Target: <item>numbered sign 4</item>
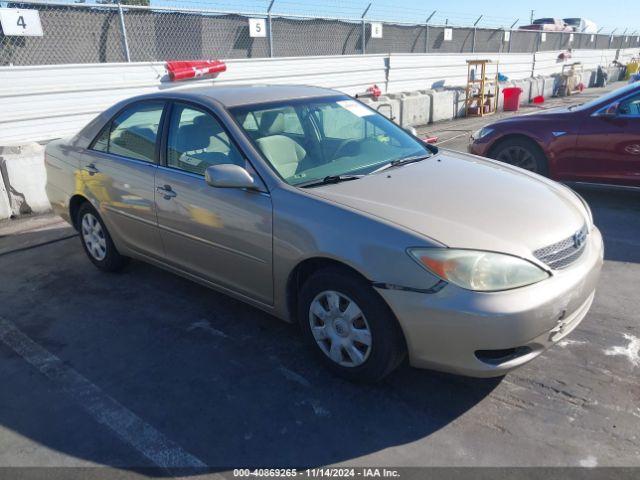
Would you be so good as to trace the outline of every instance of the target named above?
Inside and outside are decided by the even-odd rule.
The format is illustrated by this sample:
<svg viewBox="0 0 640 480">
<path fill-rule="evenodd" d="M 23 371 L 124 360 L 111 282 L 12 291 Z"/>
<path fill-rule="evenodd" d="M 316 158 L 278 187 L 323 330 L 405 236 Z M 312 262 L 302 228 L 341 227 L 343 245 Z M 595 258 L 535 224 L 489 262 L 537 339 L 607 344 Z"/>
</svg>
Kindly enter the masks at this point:
<svg viewBox="0 0 640 480">
<path fill-rule="evenodd" d="M 9 36 L 43 36 L 43 32 L 41 24 L 38 10 L 26 9 L 20 9 L 0 8 L 0 22 L 4 35 Z"/>
</svg>

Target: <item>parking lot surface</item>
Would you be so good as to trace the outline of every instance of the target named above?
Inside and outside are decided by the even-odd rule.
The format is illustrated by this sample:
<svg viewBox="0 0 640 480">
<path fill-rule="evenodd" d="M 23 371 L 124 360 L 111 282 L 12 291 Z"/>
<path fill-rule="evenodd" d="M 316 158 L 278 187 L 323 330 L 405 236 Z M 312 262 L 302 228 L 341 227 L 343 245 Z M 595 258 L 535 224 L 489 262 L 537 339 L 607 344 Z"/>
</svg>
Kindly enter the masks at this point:
<svg viewBox="0 0 640 480">
<path fill-rule="evenodd" d="M 526 366 L 500 379 L 472 379 L 403 367 L 381 384 L 371 386 L 351 384 L 326 372 L 303 343 L 297 328 L 228 297 L 136 260 L 121 274 L 102 274 L 88 261 L 73 230 L 52 215 L 1 224 L 0 230 L 0 466 L 78 466 L 105 465 L 119 468 L 205 466 L 223 470 L 239 466 L 320 466 L 329 464 L 407 466 L 640 466 L 640 193 L 582 189 L 605 239 L 606 260 L 594 305 L 582 324 L 566 339 Z M 470 133 L 488 120 L 466 120 L 424 128 L 442 138 L 442 146 L 464 150 Z M 583 101 L 587 94 L 563 102 Z"/>
</svg>

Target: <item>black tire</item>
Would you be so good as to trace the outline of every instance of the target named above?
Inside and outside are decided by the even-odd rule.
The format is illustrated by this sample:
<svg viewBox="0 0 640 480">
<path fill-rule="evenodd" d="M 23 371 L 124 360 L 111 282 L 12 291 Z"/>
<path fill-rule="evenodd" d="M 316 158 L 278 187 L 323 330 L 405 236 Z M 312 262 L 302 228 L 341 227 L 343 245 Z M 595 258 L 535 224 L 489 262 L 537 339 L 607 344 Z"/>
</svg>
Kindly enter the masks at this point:
<svg viewBox="0 0 640 480">
<path fill-rule="evenodd" d="M 76 224 L 78 228 L 81 243 L 85 252 L 92 263 L 101 270 L 108 272 L 117 272 L 121 270 L 126 266 L 130 259 L 120 254 L 116 248 L 102 219 L 94 207 L 90 203 L 86 202 L 78 209 Z M 100 226 L 95 230 L 102 233 L 102 235 L 97 235 L 93 238 L 103 239 L 104 249 L 104 255 L 99 254 L 90 246 L 96 242 L 91 242 L 87 237 L 87 231 L 83 222 L 87 221 L 91 223 L 94 219 Z"/>
<path fill-rule="evenodd" d="M 546 157 L 538 145 L 534 142 L 525 138 L 512 138 L 501 142 L 492 149 L 490 157 L 499 161 L 537 173 L 544 176 L 548 176 L 548 165 Z"/>
<path fill-rule="evenodd" d="M 366 281 L 346 270 L 331 267 L 321 270 L 313 274 L 305 283 L 300 292 L 298 306 L 298 319 L 305 338 L 326 366 L 338 375 L 351 381 L 370 383 L 380 381 L 400 365 L 406 354 L 405 342 L 397 320 L 387 305 Z M 362 364 L 349 366 L 341 365 L 330 358 L 320 345 L 322 341 L 316 341 L 312 332 L 310 308 L 316 298 L 329 290 L 344 296 L 341 301 L 354 301 L 363 316 L 354 322 L 361 322 L 370 332 L 370 349 L 356 341 L 357 348 L 368 351 Z M 351 361 L 346 348 L 341 347 L 342 358 Z M 320 317 L 314 316 L 313 321 L 321 322 L 320 329 L 325 326 Z M 351 335 L 353 324 L 348 322 L 349 326 L 347 336 Z M 336 328 L 331 331 L 335 336 Z M 326 339 L 326 343 L 333 343 Z M 333 321 L 333 325 L 339 318 Z"/>
</svg>

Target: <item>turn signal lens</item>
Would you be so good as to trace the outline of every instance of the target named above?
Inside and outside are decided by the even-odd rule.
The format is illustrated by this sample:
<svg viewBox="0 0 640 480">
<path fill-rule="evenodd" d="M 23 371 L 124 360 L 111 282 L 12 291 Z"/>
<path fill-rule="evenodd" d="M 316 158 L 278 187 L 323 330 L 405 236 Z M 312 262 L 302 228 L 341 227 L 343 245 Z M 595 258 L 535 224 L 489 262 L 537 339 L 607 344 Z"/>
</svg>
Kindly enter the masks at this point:
<svg viewBox="0 0 640 480">
<path fill-rule="evenodd" d="M 473 139 L 478 140 L 483 138 L 491 134 L 494 130 L 493 128 L 483 127 L 472 134 Z"/>
<path fill-rule="evenodd" d="M 488 292 L 506 290 L 533 284 L 550 277 L 549 273 L 529 261 L 514 256 L 490 252 L 458 249 L 436 248 L 417 248 L 408 250 L 409 254 L 422 266 L 432 273 L 446 281 L 453 283 L 465 289 Z"/>
</svg>

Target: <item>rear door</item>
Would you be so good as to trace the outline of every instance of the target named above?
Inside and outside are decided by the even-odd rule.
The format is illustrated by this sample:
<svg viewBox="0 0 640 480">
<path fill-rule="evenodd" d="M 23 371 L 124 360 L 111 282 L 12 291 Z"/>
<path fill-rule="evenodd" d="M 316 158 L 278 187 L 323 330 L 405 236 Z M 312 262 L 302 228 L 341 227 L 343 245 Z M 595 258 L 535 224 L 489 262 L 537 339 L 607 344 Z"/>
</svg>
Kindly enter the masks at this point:
<svg viewBox="0 0 640 480">
<path fill-rule="evenodd" d="M 158 168 L 155 197 L 159 227 L 168 262 L 192 274 L 266 304 L 273 304 L 272 253 L 272 211 L 271 198 L 268 193 L 242 189 L 212 187 L 205 182 L 204 173 L 207 167 L 214 164 L 233 163 L 245 167 L 255 176 L 250 165 L 217 118 L 209 112 L 197 106 L 176 102 L 171 108 L 167 118 L 166 139 L 163 148 L 163 165 Z"/>
<path fill-rule="evenodd" d="M 634 187 L 640 186 L 640 93 L 637 93 L 619 102 L 605 107 L 594 114 L 586 118 L 581 126 L 576 148 L 576 162 L 580 169 L 579 175 L 581 180 L 592 182 L 601 182 Z M 614 115 L 603 114 L 609 109 L 617 111 Z"/>
<path fill-rule="evenodd" d="M 154 180 L 157 168 L 158 149 L 157 144 L 159 130 L 165 106 L 165 101 L 146 101 L 134 103 L 118 113 L 103 129 L 82 157 L 78 179 L 87 197 L 93 200 L 116 243 L 141 253 L 158 257 L 164 254 L 157 226 L 154 193 Z"/>
</svg>

